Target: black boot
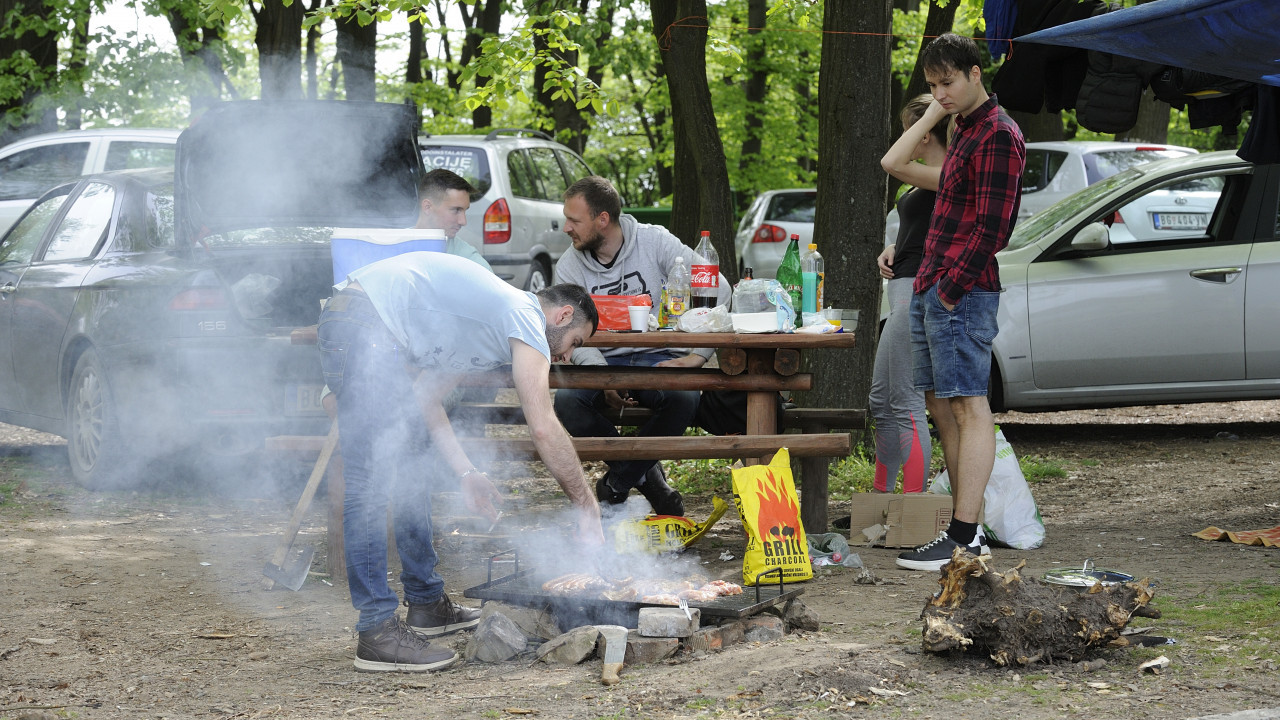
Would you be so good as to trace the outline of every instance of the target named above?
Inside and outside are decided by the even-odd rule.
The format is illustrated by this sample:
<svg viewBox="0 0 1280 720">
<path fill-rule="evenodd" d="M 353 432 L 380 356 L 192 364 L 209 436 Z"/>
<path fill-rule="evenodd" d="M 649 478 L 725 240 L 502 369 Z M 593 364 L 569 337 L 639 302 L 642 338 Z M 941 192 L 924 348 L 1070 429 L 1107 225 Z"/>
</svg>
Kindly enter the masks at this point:
<svg viewBox="0 0 1280 720">
<path fill-rule="evenodd" d="M 684 516 L 684 508 L 682 495 L 668 484 L 662 466 L 661 462 L 657 462 L 646 472 L 644 480 L 637 488 L 649 502 L 655 514 L 661 515 Z"/>
<path fill-rule="evenodd" d="M 596 495 L 598 500 L 603 506 L 618 505 L 625 502 L 630 490 L 617 491 L 609 482 L 611 475 L 607 470 L 598 480 L 595 487 Z"/>
</svg>

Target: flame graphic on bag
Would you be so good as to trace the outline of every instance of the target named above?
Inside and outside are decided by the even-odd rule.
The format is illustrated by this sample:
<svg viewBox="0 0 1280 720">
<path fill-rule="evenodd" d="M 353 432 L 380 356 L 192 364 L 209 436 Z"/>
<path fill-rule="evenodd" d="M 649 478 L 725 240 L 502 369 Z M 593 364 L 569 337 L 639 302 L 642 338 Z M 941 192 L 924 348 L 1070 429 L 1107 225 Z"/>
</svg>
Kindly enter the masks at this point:
<svg viewBox="0 0 1280 720">
<path fill-rule="evenodd" d="M 754 586 L 758 574 L 780 567 L 784 583 L 810 579 L 813 574 L 805 533 L 799 515 L 799 506 L 787 450 L 782 447 L 769 464 L 733 469 L 733 489 L 735 502 L 748 537 L 743 566 L 743 583 Z M 762 580 L 763 584 L 776 583 L 774 576 Z"/>
</svg>

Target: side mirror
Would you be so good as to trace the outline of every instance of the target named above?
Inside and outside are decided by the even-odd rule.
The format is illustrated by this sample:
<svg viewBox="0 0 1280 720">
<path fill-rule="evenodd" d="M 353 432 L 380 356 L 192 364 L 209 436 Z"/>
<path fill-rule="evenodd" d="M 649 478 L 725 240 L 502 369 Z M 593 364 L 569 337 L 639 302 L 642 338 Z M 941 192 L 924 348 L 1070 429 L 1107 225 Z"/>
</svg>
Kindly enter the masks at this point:
<svg viewBox="0 0 1280 720">
<path fill-rule="evenodd" d="M 1070 244 L 1070 249 L 1078 251 L 1098 251 L 1107 249 L 1110 245 L 1109 230 L 1106 225 L 1101 222 L 1094 222 L 1081 229 L 1073 238 Z"/>
</svg>

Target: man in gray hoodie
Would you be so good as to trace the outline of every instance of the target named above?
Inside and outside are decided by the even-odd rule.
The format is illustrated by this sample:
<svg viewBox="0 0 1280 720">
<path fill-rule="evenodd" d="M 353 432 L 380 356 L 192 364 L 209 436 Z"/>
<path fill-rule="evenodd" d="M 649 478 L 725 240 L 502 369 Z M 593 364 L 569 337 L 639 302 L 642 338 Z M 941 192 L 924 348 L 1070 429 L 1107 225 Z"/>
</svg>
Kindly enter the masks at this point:
<svg viewBox="0 0 1280 720">
<path fill-rule="evenodd" d="M 591 175 L 572 184 L 564 194 L 565 229 L 574 246 L 557 261 L 554 282 L 582 285 L 593 295 L 651 295 L 653 312 L 658 312 L 663 284 L 679 257 L 688 265 L 701 261 L 694 252 L 663 227 L 640 223 L 631 216 L 622 214 L 619 194 L 607 179 Z M 680 436 L 692 422 L 700 400 L 698 391 L 556 390 L 554 411 L 574 437 L 606 437 L 619 435 L 614 423 L 602 413 L 608 408 L 640 406 L 654 410 L 650 419 L 637 430 L 639 436 Z M 660 462 L 649 460 L 608 462 L 609 470 L 596 484 L 597 499 L 606 507 L 623 503 L 632 488 L 640 490 L 657 514 L 684 515 L 682 496 L 667 484 Z M 573 364 L 677 367 L 700 368 L 713 353 L 712 349 L 640 350 L 627 348 L 579 348 L 571 355 Z M 729 303 L 730 283 L 721 275 L 718 304 Z"/>
</svg>

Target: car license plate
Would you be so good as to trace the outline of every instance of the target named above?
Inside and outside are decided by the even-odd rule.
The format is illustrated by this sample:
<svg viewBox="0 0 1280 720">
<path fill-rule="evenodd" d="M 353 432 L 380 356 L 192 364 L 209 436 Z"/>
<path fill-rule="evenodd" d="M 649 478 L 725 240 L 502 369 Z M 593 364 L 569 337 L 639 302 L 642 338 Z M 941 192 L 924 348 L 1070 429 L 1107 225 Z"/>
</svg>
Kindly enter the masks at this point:
<svg viewBox="0 0 1280 720">
<path fill-rule="evenodd" d="M 1153 213 L 1153 221 L 1155 230 L 1203 230 L 1207 228 L 1208 218 L 1207 213 Z"/>
<path fill-rule="evenodd" d="M 321 401 L 324 385 L 289 385 L 287 393 L 287 397 L 290 406 L 288 412 L 294 415 L 306 415 L 325 414 Z"/>
</svg>

